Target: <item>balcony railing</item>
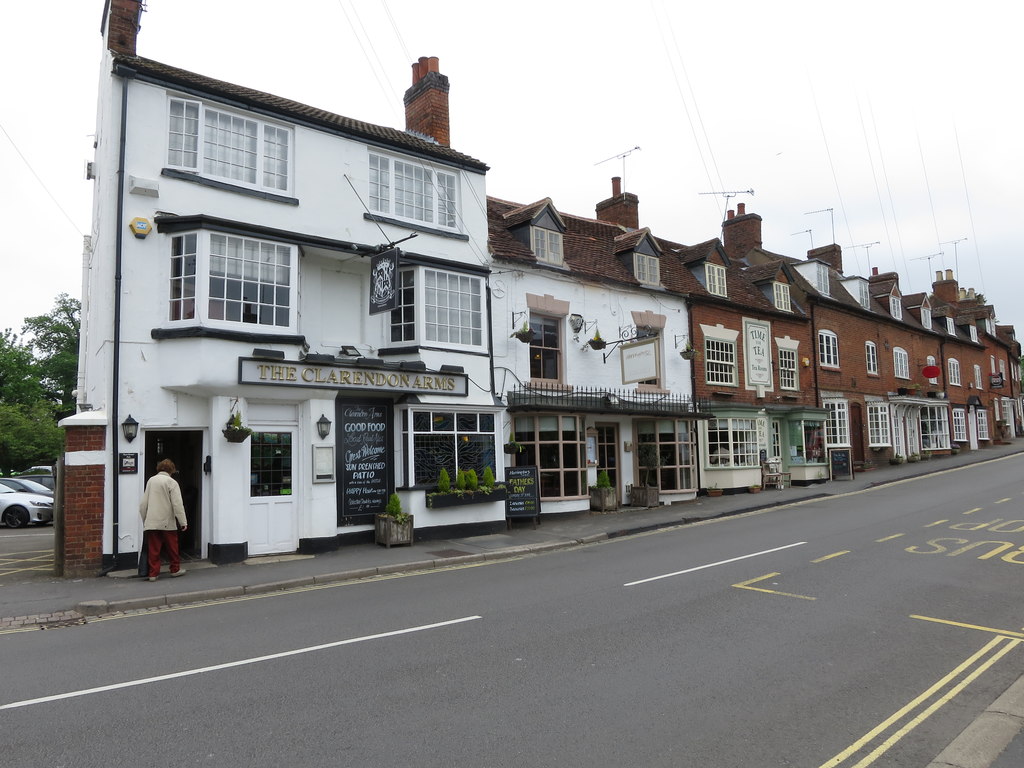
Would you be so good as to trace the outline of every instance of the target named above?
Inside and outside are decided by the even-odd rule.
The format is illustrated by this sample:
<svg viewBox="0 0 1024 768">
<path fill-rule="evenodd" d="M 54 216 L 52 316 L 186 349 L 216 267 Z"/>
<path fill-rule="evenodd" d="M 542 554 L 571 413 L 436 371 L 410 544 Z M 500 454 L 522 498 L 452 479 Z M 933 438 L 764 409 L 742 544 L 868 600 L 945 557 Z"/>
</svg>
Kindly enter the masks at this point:
<svg viewBox="0 0 1024 768">
<path fill-rule="evenodd" d="M 709 401 L 673 393 L 650 393 L 618 388 L 588 387 L 565 387 L 537 385 L 522 385 L 508 392 L 508 410 L 513 411 L 550 411 L 612 414 L 710 418 Z"/>
</svg>

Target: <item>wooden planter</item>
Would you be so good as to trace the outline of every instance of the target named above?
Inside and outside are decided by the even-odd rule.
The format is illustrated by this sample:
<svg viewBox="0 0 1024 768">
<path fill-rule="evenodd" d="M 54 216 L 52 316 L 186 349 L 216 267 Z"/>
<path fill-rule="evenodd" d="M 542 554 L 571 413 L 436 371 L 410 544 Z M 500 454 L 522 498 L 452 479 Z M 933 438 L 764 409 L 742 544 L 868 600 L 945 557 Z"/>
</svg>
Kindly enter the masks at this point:
<svg viewBox="0 0 1024 768">
<path fill-rule="evenodd" d="M 618 509 L 619 506 L 618 501 L 617 489 L 611 487 L 605 488 L 592 487 L 589 489 L 590 497 L 590 510 L 605 512 Z"/>
<path fill-rule="evenodd" d="M 660 490 L 656 487 L 637 486 L 633 486 L 631 493 L 630 504 L 635 507 L 653 508 L 659 505 Z"/>
<path fill-rule="evenodd" d="M 725 489 L 717 488 L 710 488 L 706 490 L 709 497 L 718 497 L 723 495 Z"/>
<path fill-rule="evenodd" d="M 405 523 L 397 523 L 393 517 L 378 514 L 375 518 L 375 542 L 389 548 L 393 545 L 412 545 L 414 532 L 414 522 L 412 514 Z"/>
<path fill-rule="evenodd" d="M 488 492 L 480 490 L 475 492 L 447 493 L 426 493 L 426 503 L 429 508 L 436 509 L 465 506 L 465 505 L 487 503 L 504 501 L 507 496 L 506 486 L 494 486 L 492 490 Z"/>
</svg>

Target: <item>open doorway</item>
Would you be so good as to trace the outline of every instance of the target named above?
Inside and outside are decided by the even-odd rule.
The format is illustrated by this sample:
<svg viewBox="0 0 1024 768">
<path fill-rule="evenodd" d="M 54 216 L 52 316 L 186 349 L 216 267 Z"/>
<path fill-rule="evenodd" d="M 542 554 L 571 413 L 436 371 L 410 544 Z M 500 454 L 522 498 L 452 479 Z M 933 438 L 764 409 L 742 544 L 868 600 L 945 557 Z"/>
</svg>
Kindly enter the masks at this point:
<svg viewBox="0 0 1024 768">
<path fill-rule="evenodd" d="M 146 431 L 144 471 L 146 481 L 156 473 L 156 464 L 165 457 L 174 462 L 177 469 L 175 477 L 180 486 L 189 529 L 180 536 L 179 548 L 183 561 L 202 559 L 202 497 L 203 459 L 202 455 L 203 435 L 201 431 L 160 431 Z"/>
</svg>

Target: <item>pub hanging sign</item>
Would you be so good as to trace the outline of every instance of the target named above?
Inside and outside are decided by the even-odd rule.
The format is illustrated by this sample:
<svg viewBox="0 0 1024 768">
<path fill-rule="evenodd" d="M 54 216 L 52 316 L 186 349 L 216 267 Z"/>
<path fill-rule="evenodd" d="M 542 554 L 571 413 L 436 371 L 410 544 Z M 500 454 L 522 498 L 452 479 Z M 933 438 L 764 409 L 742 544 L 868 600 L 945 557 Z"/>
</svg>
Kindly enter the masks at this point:
<svg viewBox="0 0 1024 768">
<path fill-rule="evenodd" d="M 373 315 L 393 310 L 398 308 L 398 281 L 399 249 L 391 248 L 373 257 L 371 264 L 369 300 L 369 314 Z"/>
</svg>

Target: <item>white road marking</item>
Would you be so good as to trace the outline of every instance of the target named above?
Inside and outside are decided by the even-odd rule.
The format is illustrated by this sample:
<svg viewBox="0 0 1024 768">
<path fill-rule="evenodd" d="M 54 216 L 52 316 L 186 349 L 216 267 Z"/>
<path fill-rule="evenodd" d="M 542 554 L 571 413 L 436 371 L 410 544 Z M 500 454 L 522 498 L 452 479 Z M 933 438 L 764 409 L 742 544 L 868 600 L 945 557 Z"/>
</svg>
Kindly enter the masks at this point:
<svg viewBox="0 0 1024 768">
<path fill-rule="evenodd" d="M 32 699 L 14 702 L 0 706 L 0 710 L 19 708 L 37 704 L 67 699 L 185 677 L 294 656 L 356 643 L 391 637 L 454 625 L 483 618 L 477 615 L 452 620 L 344 640 L 257 657 L 147 678 Z"/>
<path fill-rule="evenodd" d="M 720 561 L 699 566 L 684 570 L 652 577 L 624 584 L 623 587 L 629 587 L 685 574 L 709 568 L 727 564 L 779 551 L 806 544 L 808 542 L 796 542 L 796 543 Z"/>
</svg>

